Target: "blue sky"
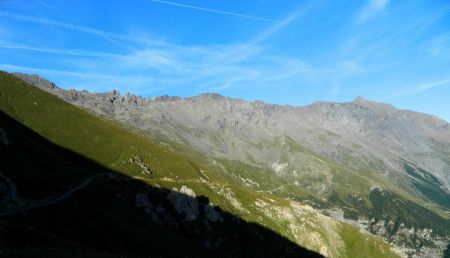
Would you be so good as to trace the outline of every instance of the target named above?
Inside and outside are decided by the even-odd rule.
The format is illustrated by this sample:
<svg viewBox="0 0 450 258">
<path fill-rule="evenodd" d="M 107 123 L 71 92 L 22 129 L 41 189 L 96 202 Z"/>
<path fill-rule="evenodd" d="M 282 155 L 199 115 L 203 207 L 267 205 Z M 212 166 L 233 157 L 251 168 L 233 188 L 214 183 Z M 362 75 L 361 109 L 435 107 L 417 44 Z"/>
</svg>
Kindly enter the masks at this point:
<svg viewBox="0 0 450 258">
<path fill-rule="evenodd" d="M 41 74 L 64 88 L 84 89 L 99 92 L 117 89 L 122 93 L 129 92 L 146 97 L 160 95 L 192 96 L 205 92 L 215 92 L 228 96 L 280 104 L 303 105 L 319 101 L 349 101 L 360 95 L 372 100 L 390 103 L 398 107 L 434 114 L 450 122 L 450 2 L 446 0 L 357 0 L 353 1 L 289 0 L 135 0 L 131 1 L 113 0 L 106 1 L 18 0 L 0 0 L 0 70 Z"/>
</svg>

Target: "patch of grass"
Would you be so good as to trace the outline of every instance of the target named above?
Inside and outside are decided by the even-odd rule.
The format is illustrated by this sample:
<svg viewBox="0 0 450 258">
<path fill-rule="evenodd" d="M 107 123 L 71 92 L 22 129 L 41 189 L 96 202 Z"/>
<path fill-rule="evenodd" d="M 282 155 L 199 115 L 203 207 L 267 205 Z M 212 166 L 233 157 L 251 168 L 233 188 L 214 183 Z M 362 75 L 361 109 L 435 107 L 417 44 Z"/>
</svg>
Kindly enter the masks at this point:
<svg viewBox="0 0 450 258">
<path fill-rule="evenodd" d="M 346 244 L 346 248 L 345 253 L 342 254 L 342 257 L 357 257 L 378 258 L 399 257 L 399 256 L 391 252 L 389 244 L 380 239 L 379 239 L 367 234 L 361 234 L 358 229 L 355 228 L 346 224 L 343 224 L 340 234 L 344 240 Z M 361 250 L 364 250 L 364 254 L 361 253 Z"/>
</svg>

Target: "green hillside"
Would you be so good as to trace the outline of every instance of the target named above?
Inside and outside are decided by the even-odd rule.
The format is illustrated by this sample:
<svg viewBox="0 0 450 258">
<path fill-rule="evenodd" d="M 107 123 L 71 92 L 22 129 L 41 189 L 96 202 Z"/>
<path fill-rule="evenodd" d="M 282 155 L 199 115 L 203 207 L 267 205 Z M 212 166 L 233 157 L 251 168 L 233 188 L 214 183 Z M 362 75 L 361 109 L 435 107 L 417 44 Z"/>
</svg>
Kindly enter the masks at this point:
<svg viewBox="0 0 450 258">
<path fill-rule="evenodd" d="M 7 200 L 0 211 L 0 246 L 6 256 L 27 257 L 32 253 L 47 257 L 69 257 L 90 256 L 94 257 L 145 256 L 149 253 L 153 255 L 172 256 L 184 255 L 197 256 L 221 255 L 228 256 L 308 256 L 316 255 L 307 249 L 332 257 L 395 257 L 387 243 L 350 225 L 338 222 L 319 213 L 311 207 L 293 200 L 287 196 L 254 189 L 251 184 L 261 184 L 266 191 L 271 186 L 286 183 L 275 177 L 264 177 L 257 169 L 232 161 L 211 160 L 192 150 L 181 148 L 172 143 L 163 143 L 152 140 L 144 134 L 103 118 L 71 105 L 48 93 L 31 86 L 9 74 L 1 72 L 0 77 L 0 108 L 2 112 L 1 127 L 13 144 L 0 144 L 2 153 L 8 162 L 0 169 L 4 185 L 17 188 L 17 195 Z M 171 203 L 169 195 L 188 203 L 198 203 L 199 211 L 194 220 L 188 220 Z M 298 189 L 294 193 L 301 201 L 313 198 L 305 191 Z M 195 192 L 195 197 L 189 192 L 182 189 L 189 189 Z M 210 205 L 217 205 L 211 213 Z M 244 180 L 252 176 L 254 180 Z"/>
</svg>

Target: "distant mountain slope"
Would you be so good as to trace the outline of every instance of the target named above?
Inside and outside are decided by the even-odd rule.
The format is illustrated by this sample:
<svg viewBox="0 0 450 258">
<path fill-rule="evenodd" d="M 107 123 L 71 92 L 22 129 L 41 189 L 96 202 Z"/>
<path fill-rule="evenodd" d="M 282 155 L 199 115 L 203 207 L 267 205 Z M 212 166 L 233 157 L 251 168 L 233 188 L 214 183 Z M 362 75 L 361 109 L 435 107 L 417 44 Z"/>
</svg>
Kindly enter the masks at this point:
<svg viewBox="0 0 450 258">
<path fill-rule="evenodd" d="M 1 257 L 28 257 L 32 255 L 39 257 L 117 257 L 121 255 L 132 257 L 163 256 L 197 256 L 286 257 L 318 256 L 301 245 L 330 257 L 354 257 L 362 252 L 367 257 L 394 257 L 386 243 L 355 228 L 320 214 L 315 209 L 296 201 L 278 197 L 247 187 L 237 173 L 242 170 L 256 169 L 233 161 L 213 161 L 202 154 L 175 144 L 162 142 L 156 143 L 147 136 L 77 108 L 10 75 L 2 72 L 0 76 L 0 140 L 0 154 L 8 161 L 0 166 L 0 239 Z M 268 176 L 246 180 L 248 185 L 261 183 L 260 187 L 269 187 L 264 180 L 273 179 L 275 184 L 284 183 L 281 178 Z"/>
<path fill-rule="evenodd" d="M 52 83 L 36 75 L 14 74 L 20 78 L 67 101 L 139 130 L 180 150 L 189 152 L 194 148 L 232 174 L 236 181 L 252 191 L 298 200 L 308 203 L 325 214 L 358 226 L 385 239 L 396 246 L 399 253 L 421 256 L 442 252 L 448 242 L 450 233 L 450 190 L 450 124 L 435 117 L 410 111 L 399 110 L 389 105 L 366 100 L 360 97 L 349 103 L 330 103 L 322 102 L 303 107 L 282 106 L 227 98 L 217 94 L 204 94 L 190 98 L 182 98 L 165 96 L 148 99 L 128 94 L 124 96 L 115 91 L 108 93 L 90 93 L 86 91 L 62 90 Z M 379 205 L 381 199 L 387 205 Z"/>
<path fill-rule="evenodd" d="M 116 91 L 110 93 L 94 94 L 84 91 L 62 90 L 40 77 L 21 74 L 15 75 L 66 100 L 137 127 L 166 133 L 168 137 L 177 139 L 188 143 L 211 155 L 220 155 L 256 165 L 271 165 L 282 157 L 279 153 L 267 153 L 255 146 L 267 142 L 272 142 L 274 137 L 289 137 L 296 142 L 320 154 L 356 169 L 367 167 L 413 193 L 428 197 L 420 188 L 414 186 L 414 182 L 421 179 L 407 173 L 404 167 L 406 163 L 411 163 L 434 177 L 442 190 L 448 194 L 450 189 L 450 124 L 435 117 L 415 112 L 399 110 L 387 104 L 372 102 L 360 97 L 349 103 L 330 103 L 322 102 L 303 107 L 281 106 L 257 102 L 251 103 L 243 100 L 227 98 L 216 94 L 205 94 L 191 98 L 163 97 L 152 99 L 145 99 L 131 95 L 122 96 Z"/>
</svg>

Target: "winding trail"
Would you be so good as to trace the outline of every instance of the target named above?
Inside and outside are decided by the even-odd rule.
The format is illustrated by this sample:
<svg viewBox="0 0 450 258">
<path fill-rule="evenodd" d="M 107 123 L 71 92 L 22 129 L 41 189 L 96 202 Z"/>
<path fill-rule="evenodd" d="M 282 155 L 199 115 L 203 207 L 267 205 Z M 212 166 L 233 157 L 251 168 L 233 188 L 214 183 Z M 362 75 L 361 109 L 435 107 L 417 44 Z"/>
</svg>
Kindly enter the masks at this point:
<svg viewBox="0 0 450 258">
<path fill-rule="evenodd" d="M 57 197 L 53 198 L 49 198 L 48 200 L 38 201 L 38 202 L 28 206 L 19 208 L 14 210 L 1 213 L 0 212 L 0 217 L 8 215 L 33 209 L 41 207 L 46 206 L 62 201 L 66 199 L 74 193 L 82 189 L 87 186 L 94 180 L 100 177 L 105 176 L 113 176 L 112 174 L 108 173 L 102 173 L 91 176 L 85 179 L 78 185 L 72 188 L 63 194 Z"/>
</svg>

